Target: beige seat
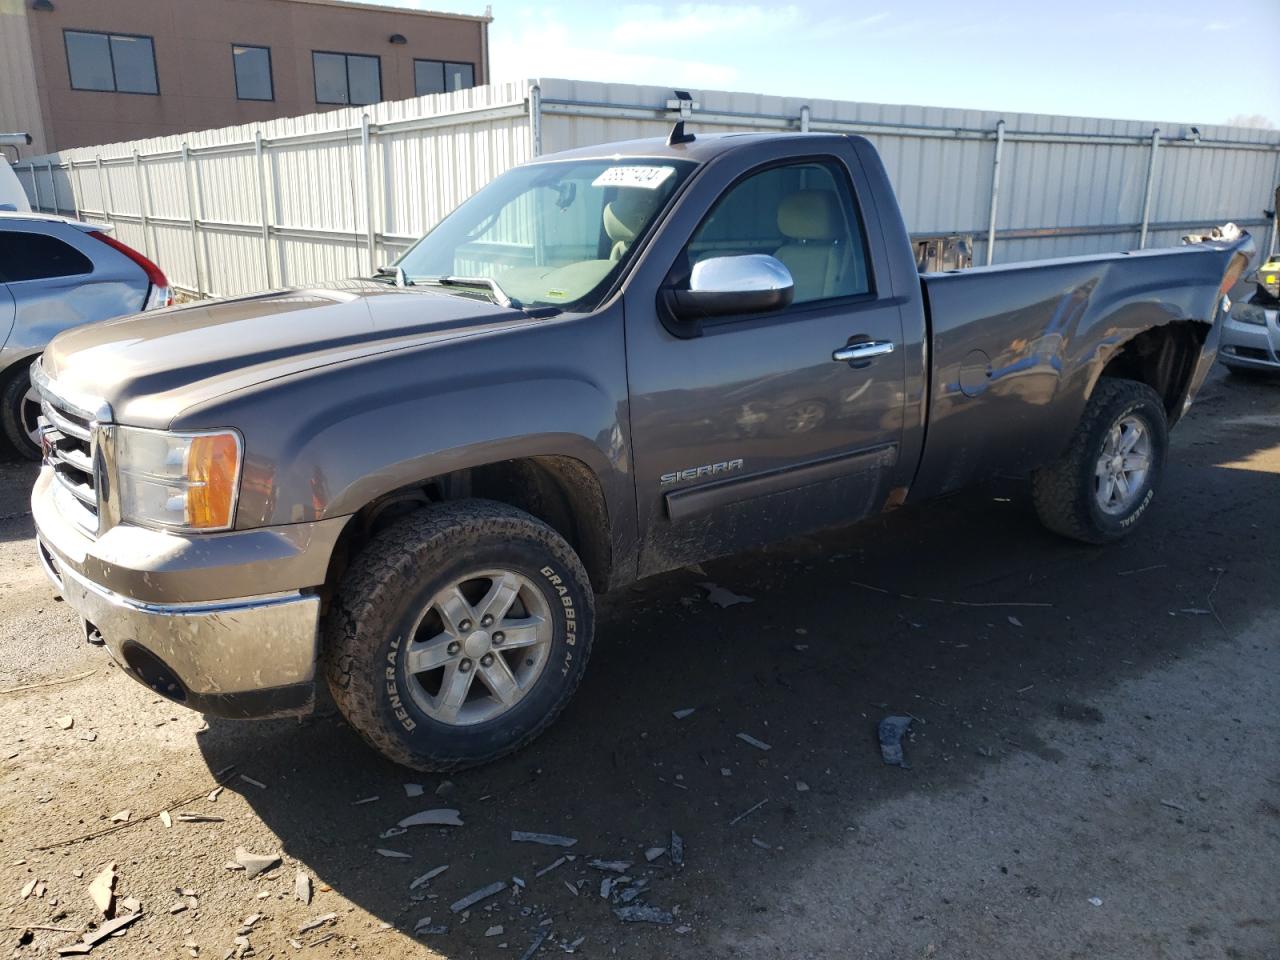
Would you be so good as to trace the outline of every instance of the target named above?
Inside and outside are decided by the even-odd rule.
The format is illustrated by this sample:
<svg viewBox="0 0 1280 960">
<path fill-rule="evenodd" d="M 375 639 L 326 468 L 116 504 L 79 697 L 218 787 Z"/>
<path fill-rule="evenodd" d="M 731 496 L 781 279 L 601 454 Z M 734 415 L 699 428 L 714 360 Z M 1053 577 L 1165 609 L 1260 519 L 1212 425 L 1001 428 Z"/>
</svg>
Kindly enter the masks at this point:
<svg viewBox="0 0 1280 960">
<path fill-rule="evenodd" d="M 657 191 L 624 188 L 616 199 L 605 205 L 603 213 L 603 223 L 607 236 L 614 242 L 610 254 L 610 261 L 618 261 L 650 220 L 658 202 Z"/>
<path fill-rule="evenodd" d="M 789 269 L 795 284 L 795 303 L 832 297 L 841 294 L 847 257 L 846 231 L 836 192 L 826 190 L 802 190 L 789 194 L 780 202 L 777 213 L 777 226 L 788 242 L 775 251 L 774 256 Z"/>
</svg>

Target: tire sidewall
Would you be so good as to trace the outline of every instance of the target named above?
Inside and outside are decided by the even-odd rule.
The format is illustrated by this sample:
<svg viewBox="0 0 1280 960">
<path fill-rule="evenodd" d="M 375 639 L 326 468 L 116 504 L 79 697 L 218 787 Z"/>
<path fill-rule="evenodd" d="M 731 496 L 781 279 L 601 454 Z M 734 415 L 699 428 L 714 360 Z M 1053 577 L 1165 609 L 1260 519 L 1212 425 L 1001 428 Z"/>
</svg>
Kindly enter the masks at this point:
<svg viewBox="0 0 1280 960">
<path fill-rule="evenodd" d="M 33 460 L 40 459 L 40 449 L 26 434 L 22 421 L 22 405 L 30 383 L 29 364 L 23 364 L 18 370 L 10 372 L 3 382 L 3 386 L 0 390 L 0 433 L 12 448 L 22 457 Z"/>
<path fill-rule="evenodd" d="M 465 763 L 494 753 L 536 732 L 549 714 L 556 713 L 576 686 L 586 662 L 585 651 L 592 626 L 592 601 L 564 558 L 537 539 L 516 534 L 500 542 L 470 543 L 451 553 L 447 561 L 432 568 L 415 561 L 406 572 L 383 585 L 373 602 L 387 604 L 390 628 L 382 638 L 370 638 L 378 646 L 370 663 L 377 706 L 384 729 L 409 752 L 435 763 L 454 761 Z M 549 658 L 531 690 L 511 709 L 495 719 L 465 726 L 445 724 L 429 716 L 415 703 L 403 665 L 418 618 L 438 590 L 469 575 L 498 568 L 521 574 L 541 592 L 552 618 L 553 636 Z M 434 552 L 426 544 L 419 554 Z"/>
<path fill-rule="evenodd" d="M 1168 446 L 1168 428 L 1164 413 L 1155 395 L 1118 397 L 1104 415 L 1098 418 L 1097 425 L 1089 439 L 1088 452 L 1081 466 L 1082 474 L 1081 480 L 1091 523 L 1102 537 L 1109 540 L 1125 536 L 1138 524 L 1148 511 L 1155 497 L 1164 468 Z M 1152 441 L 1151 465 L 1144 480 L 1142 495 L 1124 514 L 1108 514 L 1101 508 L 1096 495 L 1096 468 L 1106 437 L 1118 422 L 1129 416 L 1136 416 L 1141 420 Z"/>
</svg>

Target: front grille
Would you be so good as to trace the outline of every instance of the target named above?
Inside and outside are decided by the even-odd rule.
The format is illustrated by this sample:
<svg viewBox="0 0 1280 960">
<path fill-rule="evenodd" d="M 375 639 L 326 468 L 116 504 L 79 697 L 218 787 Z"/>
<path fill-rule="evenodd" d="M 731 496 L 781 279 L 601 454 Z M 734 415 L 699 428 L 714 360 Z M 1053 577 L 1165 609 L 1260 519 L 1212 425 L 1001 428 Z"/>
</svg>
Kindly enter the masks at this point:
<svg viewBox="0 0 1280 960">
<path fill-rule="evenodd" d="M 94 431 L 89 421 L 57 403 L 46 390 L 41 407 L 44 422 L 45 462 L 52 467 L 60 509 L 82 528 L 95 534 L 99 526 L 99 508 L 95 464 Z"/>
</svg>

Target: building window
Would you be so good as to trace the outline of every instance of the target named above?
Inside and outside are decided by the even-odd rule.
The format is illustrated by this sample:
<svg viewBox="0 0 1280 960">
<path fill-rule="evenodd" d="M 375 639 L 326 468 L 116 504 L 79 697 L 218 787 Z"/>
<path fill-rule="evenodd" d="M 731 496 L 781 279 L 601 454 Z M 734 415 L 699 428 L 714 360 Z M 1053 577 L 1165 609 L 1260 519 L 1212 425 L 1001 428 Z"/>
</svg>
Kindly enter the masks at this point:
<svg viewBox="0 0 1280 960">
<path fill-rule="evenodd" d="M 414 63 L 416 96 L 453 91 L 474 87 L 474 64 L 455 62 L 444 62 L 432 60 L 415 59 Z"/>
<path fill-rule="evenodd" d="M 375 56 L 322 52 L 313 52 L 316 103 L 324 104 L 362 105 L 381 101 L 380 58 Z"/>
<path fill-rule="evenodd" d="M 153 41 L 151 37 L 66 30 L 64 36 L 71 85 L 72 89 L 157 95 L 159 93 Z"/>
<path fill-rule="evenodd" d="M 243 100 L 270 101 L 274 99 L 270 48 L 250 45 L 233 44 L 232 49 L 237 98 Z"/>
</svg>

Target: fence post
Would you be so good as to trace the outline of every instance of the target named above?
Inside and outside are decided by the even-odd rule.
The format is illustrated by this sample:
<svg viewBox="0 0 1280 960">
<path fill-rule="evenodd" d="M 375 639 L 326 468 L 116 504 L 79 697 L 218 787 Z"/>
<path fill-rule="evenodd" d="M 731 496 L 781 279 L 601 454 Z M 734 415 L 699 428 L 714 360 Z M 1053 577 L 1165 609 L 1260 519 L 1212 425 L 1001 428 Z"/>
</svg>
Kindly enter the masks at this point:
<svg viewBox="0 0 1280 960">
<path fill-rule="evenodd" d="M 270 219 L 268 213 L 267 194 L 264 176 L 264 166 L 265 158 L 263 137 L 260 129 L 255 132 L 255 155 L 259 211 L 263 249 L 263 258 L 266 289 L 272 289 L 272 281 L 270 237 Z"/>
<path fill-rule="evenodd" d="M 81 220 L 82 216 L 80 204 L 80 199 L 82 191 L 82 186 L 78 169 L 75 159 L 68 159 L 68 175 L 69 183 L 72 193 L 75 216 L 77 220 Z"/>
<path fill-rule="evenodd" d="M 808 133 L 810 129 L 811 115 L 811 109 L 809 105 L 801 106 L 800 117 L 800 131 L 803 133 Z"/>
<path fill-rule="evenodd" d="M 46 167 L 50 182 L 50 188 L 53 200 L 53 212 L 60 215 L 61 211 L 58 198 L 56 182 L 54 174 L 52 160 L 46 162 Z"/>
<path fill-rule="evenodd" d="M 102 158 L 99 153 L 95 157 L 98 177 L 100 198 L 104 201 L 103 218 L 109 221 L 114 229 L 116 225 L 114 214 L 114 206 L 113 195 L 109 178 L 104 176 Z"/>
<path fill-rule="evenodd" d="M 365 183 L 366 237 L 370 276 L 375 274 L 378 266 L 377 257 L 375 211 L 373 201 L 372 136 L 369 116 L 366 112 L 361 119 L 361 141 Z"/>
<path fill-rule="evenodd" d="M 144 248 L 145 255 L 150 259 L 155 259 L 152 250 L 152 244 L 148 229 L 150 212 L 144 191 L 140 157 L 139 152 L 135 150 L 133 154 L 133 162 L 135 178 L 135 187 L 138 197 L 138 203 L 140 214 Z"/>
<path fill-rule="evenodd" d="M 34 198 L 34 209 L 38 211 L 42 210 L 38 181 L 38 175 L 34 164 L 28 164 L 27 169 L 31 175 L 31 181 Z"/>
<path fill-rule="evenodd" d="M 1153 190 L 1160 137 L 1160 131 L 1157 127 L 1152 134 L 1147 174 L 1145 188 L 1139 242 L 1139 249 L 1145 249 L 1148 235 L 1150 212 L 1153 196 Z"/>
<path fill-rule="evenodd" d="M 200 262 L 198 237 L 197 232 L 197 214 L 194 199 L 193 187 L 190 164 L 190 157 L 188 144 L 183 142 L 181 148 L 181 156 L 191 236 L 191 248 L 196 279 L 196 295 L 201 299 L 204 295 L 204 287 Z"/>
<path fill-rule="evenodd" d="M 541 111 L 541 92 L 539 84 L 534 83 L 529 87 L 528 102 L 530 129 L 530 145 L 532 158 L 539 158 L 542 153 Z"/>
<path fill-rule="evenodd" d="M 1002 119 L 997 123 L 995 132 L 996 136 L 995 151 L 992 172 L 992 182 L 990 195 L 989 218 L 987 236 L 986 265 L 991 265 L 993 261 L 995 243 L 1001 166 L 1006 122 Z"/>
</svg>

